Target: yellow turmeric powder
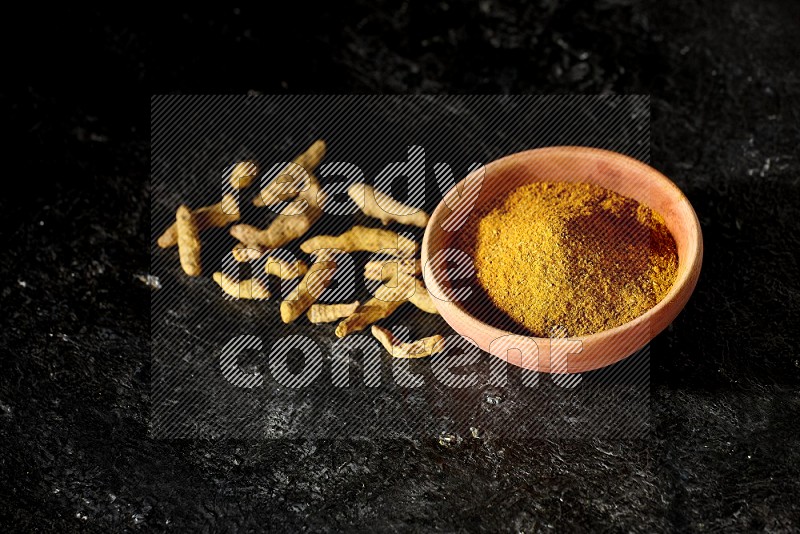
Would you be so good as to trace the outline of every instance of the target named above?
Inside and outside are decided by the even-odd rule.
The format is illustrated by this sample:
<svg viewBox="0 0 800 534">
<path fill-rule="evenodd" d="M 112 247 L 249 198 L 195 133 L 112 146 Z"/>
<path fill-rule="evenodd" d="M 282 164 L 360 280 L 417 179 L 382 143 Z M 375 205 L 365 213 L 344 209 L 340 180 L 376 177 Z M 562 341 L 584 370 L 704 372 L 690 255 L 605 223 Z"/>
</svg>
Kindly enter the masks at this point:
<svg viewBox="0 0 800 534">
<path fill-rule="evenodd" d="M 634 200 L 595 185 L 567 183 L 532 183 L 518 188 L 505 197 L 490 202 L 474 220 L 472 231 L 466 232 L 463 245 L 474 258 L 478 282 L 494 305 L 537 337 L 546 337 L 553 327 L 565 327 L 569 336 L 588 335 L 621 325 L 641 315 L 665 297 L 675 279 L 678 265 L 676 244 L 660 215 Z"/>
</svg>

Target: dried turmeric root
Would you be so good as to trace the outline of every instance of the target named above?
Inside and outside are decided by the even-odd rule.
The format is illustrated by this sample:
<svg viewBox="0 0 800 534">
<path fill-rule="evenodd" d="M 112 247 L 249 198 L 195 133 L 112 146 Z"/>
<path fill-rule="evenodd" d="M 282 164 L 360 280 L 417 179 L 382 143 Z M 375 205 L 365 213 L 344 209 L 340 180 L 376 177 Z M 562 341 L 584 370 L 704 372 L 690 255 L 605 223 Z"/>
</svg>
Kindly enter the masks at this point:
<svg viewBox="0 0 800 534">
<path fill-rule="evenodd" d="M 248 262 L 252 260 L 257 259 L 263 255 L 263 252 L 259 249 L 251 249 L 245 244 L 239 241 L 234 247 L 231 252 L 232 255 L 237 262 Z"/>
<path fill-rule="evenodd" d="M 305 209 L 298 214 L 299 208 L 293 204 L 288 204 L 266 229 L 262 230 L 252 226 L 243 224 L 235 225 L 230 228 L 230 234 L 244 245 L 234 251 L 235 259 L 244 258 L 248 261 L 260 256 L 263 251 L 280 247 L 304 235 L 322 214 L 321 205 L 324 201 L 326 195 L 320 189 L 318 184 L 312 183 L 309 188 L 301 193 L 298 197 L 306 201 Z"/>
<path fill-rule="evenodd" d="M 432 302 L 430 295 L 421 280 L 414 278 L 406 277 L 404 278 L 392 278 L 386 284 L 379 287 L 375 292 L 374 297 L 358 308 L 355 313 L 340 322 L 335 331 L 336 336 L 341 338 L 351 333 L 362 330 L 366 327 L 389 316 L 404 303 L 410 302 L 423 311 L 434 314 L 438 313 Z"/>
<path fill-rule="evenodd" d="M 416 278 L 410 277 L 408 278 L 392 278 L 387 281 L 387 285 L 381 287 L 376 291 L 375 295 L 377 299 L 391 301 L 395 300 L 408 301 L 422 311 L 433 314 L 439 314 L 437 310 L 430 294 L 425 287 L 423 282 Z M 398 283 L 397 280 L 404 280 Z"/>
<path fill-rule="evenodd" d="M 403 259 L 401 260 L 376 260 L 365 263 L 364 274 L 365 279 L 377 281 L 386 281 L 396 277 L 402 274 L 410 276 L 416 276 L 421 274 L 421 260 Z"/>
<path fill-rule="evenodd" d="M 233 189 L 238 190 L 244 189 L 250 186 L 257 175 L 258 171 L 257 165 L 252 161 L 243 161 L 234 165 L 230 174 L 230 184 Z"/>
<path fill-rule="evenodd" d="M 360 305 L 358 301 L 348 304 L 313 304 L 309 309 L 307 315 L 310 322 L 315 324 L 332 322 L 342 318 L 354 314 Z"/>
<path fill-rule="evenodd" d="M 245 280 L 238 282 L 220 272 L 213 273 L 213 279 L 223 290 L 227 294 L 239 299 L 255 300 L 268 299 L 271 295 L 267 287 L 260 280 L 256 278 Z"/>
<path fill-rule="evenodd" d="M 408 299 L 412 304 L 422 311 L 433 314 L 438 314 L 438 311 L 434 305 L 432 298 L 422 282 L 418 279 L 414 279 L 415 285 L 414 293 Z"/>
<path fill-rule="evenodd" d="M 289 261 L 273 256 L 269 256 L 263 260 L 266 274 L 286 280 L 296 279 L 304 275 L 309 268 L 303 260 Z M 233 249 L 231 253 L 236 261 L 241 262 L 247 262 L 263 257 L 263 252 L 259 249 L 253 249 L 249 248 L 243 243 L 238 243 Z"/>
<path fill-rule="evenodd" d="M 380 260 L 368 262 L 365 267 L 365 279 L 387 282 L 395 280 L 412 279 L 414 284 L 414 291 L 408 298 L 409 301 L 421 310 L 429 313 L 438 314 L 431 297 L 421 280 L 412 277 L 421 273 L 421 261 L 407 259 L 405 260 Z"/>
<path fill-rule="evenodd" d="M 389 316 L 406 301 L 403 300 L 399 301 L 385 301 L 374 298 L 372 298 L 362 306 L 353 314 L 341 321 L 336 327 L 335 334 L 338 338 L 344 337 L 354 332 L 360 331 L 372 324 Z"/>
<path fill-rule="evenodd" d="M 303 252 L 310 253 L 320 249 L 336 249 L 343 252 L 351 252 L 360 251 L 377 252 L 382 251 L 403 258 L 411 258 L 416 254 L 417 244 L 412 240 L 404 237 L 392 231 L 374 228 L 369 228 L 361 226 L 355 226 L 346 232 L 338 236 L 322 235 L 314 237 L 302 243 L 300 247 Z"/>
<path fill-rule="evenodd" d="M 306 273 L 296 288 L 281 302 L 280 309 L 281 318 L 284 323 L 291 323 L 307 310 L 317 299 L 332 281 L 336 268 L 336 264 L 333 260 L 333 253 L 323 252 L 318 255 L 317 260 Z"/>
<path fill-rule="evenodd" d="M 362 183 L 355 183 L 348 188 L 348 194 L 365 215 L 379 219 L 385 225 L 393 221 L 402 224 L 411 225 L 424 228 L 428 225 L 429 216 L 424 211 L 402 203 L 396 200 L 389 195 L 376 190 L 372 186 Z"/>
<path fill-rule="evenodd" d="M 199 276 L 201 273 L 201 246 L 199 238 L 199 230 L 190 209 L 184 205 L 180 205 L 176 212 L 177 242 L 179 250 L 179 256 L 181 265 L 185 273 L 190 276 Z"/>
<path fill-rule="evenodd" d="M 253 200 L 253 204 L 258 207 L 271 206 L 283 201 L 290 200 L 298 195 L 297 186 L 298 179 L 290 171 L 293 166 L 288 166 L 278 174 L 275 179 L 262 189 L 260 193 Z M 293 163 L 305 169 L 314 184 L 318 180 L 312 174 L 326 153 L 326 143 L 322 140 L 317 140 L 306 151 L 295 158 Z"/>
<path fill-rule="evenodd" d="M 239 262 L 247 262 L 261 258 L 260 262 L 263 262 L 265 271 L 268 275 L 272 275 L 285 280 L 289 280 L 301 277 L 307 272 L 308 268 L 307 264 L 301 260 L 297 260 L 289 261 L 275 255 L 269 255 L 265 258 L 263 258 L 264 253 L 260 249 L 250 249 L 245 244 L 240 242 L 235 245 L 231 252 L 235 260 Z"/>
<path fill-rule="evenodd" d="M 394 358 L 420 358 L 430 356 L 436 353 L 442 352 L 444 348 L 444 337 L 440 335 L 436 335 L 420 339 L 411 343 L 406 343 L 398 342 L 395 337 L 389 330 L 373 325 L 371 329 L 372 334 Z"/>
<path fill-rule="evenodd" d="M 359 331 L 376 322 L 389 316 L 398 308 L 408 300 L 410 292 L 414 290 L 413 282 L 394 286 L 383 285 L 376 290 L 375 296 L 357 309 L 355 313 L 346 318 L 339 323 L 335 331 L 335 335 L 340 338 L 344 337 L 351 333 Z"/>
<path fill-rule="evenodd" d="M 289 261 L 273 256 L 268 256 L 265 262 L 265 272 L 269 275 L 275 276 L 284 280 L 290 280 L 299 278 L 306 274 L 308 270 L 306 263 L 301 260 Z"/>
<path fill-rule="evenodd" d="M 225 195 L 220 203 L 209 206 L 199 208 L 192 211 L 198 231 L 201 231 L 212 228 L 221 228 L 239 220 L 240 214 L 236 200 L 232 195 Z M 158 238 L 157 243 L 160 248 L 168 248 L 174 246 L 178 243 L 177 232 L 177 224 L 174 223 Z"/>
</svg>

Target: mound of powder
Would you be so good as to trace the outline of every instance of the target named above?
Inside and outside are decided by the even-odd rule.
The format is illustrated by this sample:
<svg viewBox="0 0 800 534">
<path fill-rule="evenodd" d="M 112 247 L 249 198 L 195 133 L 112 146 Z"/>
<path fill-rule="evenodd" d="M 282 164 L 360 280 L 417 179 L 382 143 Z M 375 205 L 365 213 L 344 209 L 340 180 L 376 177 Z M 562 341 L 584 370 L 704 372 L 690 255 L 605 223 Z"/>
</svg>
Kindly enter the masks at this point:
<svg viewBox="0 0 800 534">
<path fill-rule="evenodd" d="M 678 258 L 675 241 L 659 215 L 643 204 L 597 185 L 565 183 L 534 183 L 520 187 L 504 198 L 498 199 L 485 208 L 469 235 L 467 247 L 474 259 L 478 281 L 492 302 L 512 319 L 538 337 L 548 337 L 554 328 L 565 328 L 568 336 L 589 335 L 621 325 L 641 315 L 654 306 L 667 294 L 676 277 Z"/>
</svg>

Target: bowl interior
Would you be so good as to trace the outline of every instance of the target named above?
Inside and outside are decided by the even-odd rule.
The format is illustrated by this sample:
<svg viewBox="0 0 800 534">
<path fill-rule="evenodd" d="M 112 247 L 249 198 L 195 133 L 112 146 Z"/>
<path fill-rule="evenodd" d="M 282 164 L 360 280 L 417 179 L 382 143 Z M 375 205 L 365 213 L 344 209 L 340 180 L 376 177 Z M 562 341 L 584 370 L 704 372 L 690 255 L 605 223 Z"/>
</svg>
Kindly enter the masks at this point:
<svg viewBox="0 0 800 534">
<path fill-rule="evenodd" d="M 459 232 L 464 230 L 470 217 L 479 212 L 481 207 L 496 198 L 506 196 L 517 187 L 533 182 L 578 182 L 598 185 L 634 199 L 652 208 L 662 216 L 677 244 L 679 264 L 675 282 L 667 295 L 661 302 L 633 321 L 609 330 L 577 338 L 583 343 L 583 351 L 571 359 L 568 372 L 579 372 L 604 366 L 627 356 L 639 349 L 670 323 L 684 306 L 697 281 L 702 254 L 702 238 L 696 214 L 687 199 L 671 181 L 650 166 L 623 155 L 603 150 L 580 147 L 549 147 L 511 155 L 495 161 L 472 173 L 447 194 L 432 215 L 423 240 L 422 253 L 425 280 L 443 317 L 459 333 L 483 349 L 499 356 L 508 355 L 508 351 L 491 349 L 492 342 L 503 336 L 516 335 L 502 324 L 485 322 L 483 317 L 475 317 L 475 311 L 454 299 L 455 285 L 451 280 L 451 273 L 443 262 L 430 260 L 446 249 L 456 248 L 454 241 Z M 529 336 L 539 349 L 549 345 L 549 340 Z M 538 370 L 549 371 L 549 365 L 542 365 L 540 353 Z"/>
</svg>

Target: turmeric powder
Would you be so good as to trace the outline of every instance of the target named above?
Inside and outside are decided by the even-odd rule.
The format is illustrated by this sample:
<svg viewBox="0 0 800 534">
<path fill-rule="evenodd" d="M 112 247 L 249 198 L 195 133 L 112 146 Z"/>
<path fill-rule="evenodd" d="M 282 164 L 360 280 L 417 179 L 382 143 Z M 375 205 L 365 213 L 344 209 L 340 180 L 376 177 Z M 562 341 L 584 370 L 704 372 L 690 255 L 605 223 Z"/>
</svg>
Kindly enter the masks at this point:
<svg viewBox="0 0 800 534">
<path fill-rule="evenodd" d="M 478 214 L 471 230 L 463 234 L 464 247 L 474 259 L 478 282 L 494 305 L 537 337 L 546 337 L 553 327 L 564 327 L 570 336 L 587 335 L 619 326 L 641 315 L 661 301 L 669 291 L 676 276 L 678 265 L 677 247 L 661 216 L 635 200 L 594 185 L 571 183 L 533 183 L 517 188 L 506 197 L 494 200 Z"/>
</svg>

